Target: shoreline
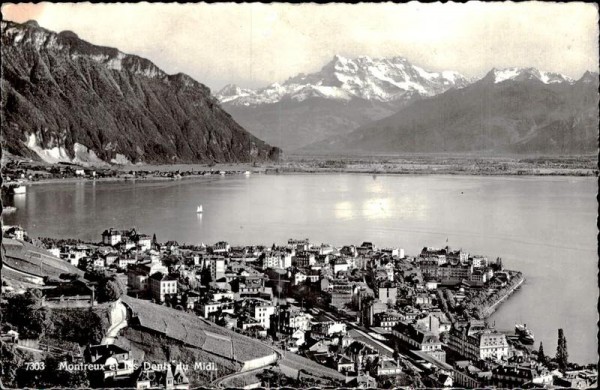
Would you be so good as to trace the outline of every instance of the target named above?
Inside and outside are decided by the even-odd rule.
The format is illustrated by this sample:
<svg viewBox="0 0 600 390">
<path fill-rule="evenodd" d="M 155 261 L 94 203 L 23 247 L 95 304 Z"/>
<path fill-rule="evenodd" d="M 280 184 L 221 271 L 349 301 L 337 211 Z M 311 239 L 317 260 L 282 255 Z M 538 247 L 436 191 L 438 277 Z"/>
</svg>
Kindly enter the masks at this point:
<svg viewBox="0 0 600 390">
<path fill-rule="evenodd" d="M 515 285 L 511 287 L 509 291 L 506 292 L 503 296 L 498 298 L 498 300 L 491 305 L 486 308 L 484 312 L 484 319 L 488 318 L 497 310 L 499 306 L 511 297 L 514 293 L 514 292 L 518 290 L 525 281 L 527 279 L 521 274 L 519 282 Z M 515 270 L 510 272 L 516 272 Z"/>
<path fill-rule="evenodd" d="M 411 171 L 390 171 L 341 169 L 333 170 L 306 170 L 304 169 L 279 171 L 278 168 L 267 168 L 260 170 L 250 170 L 252 175 L 268 175 L 273 176 L 280 175 L 284 176 L 303 175 L 322 175 L 337 174 L 396 176 L 465 176 L 472 177 L 476 176 L 485 177 L 585 177 L 596 177 L 598 176 L 595 172 L 581 173 L 532 173 L 480 172 L 458 171 L 423 171 L 419 170 Z M 26 181 L 21 184 L 26 185 L 60 184 L 96 182 L 124 182 L 129 181 L 133 182 L 142 181 L 174 181 L 204 178 L 209 179 L 215 177 L 220 177 L 223 175 L 215 174 L 206 175 L 193 173 L 176 178 L 172 177 L 158 176 L 125 177 L 121 176 L 92 178 L 88 177 L 78 177 L 54 178 Z M 241 176 L 241 173 L 233 174 L 230 173 L 223 176 Z"/>
</svg>

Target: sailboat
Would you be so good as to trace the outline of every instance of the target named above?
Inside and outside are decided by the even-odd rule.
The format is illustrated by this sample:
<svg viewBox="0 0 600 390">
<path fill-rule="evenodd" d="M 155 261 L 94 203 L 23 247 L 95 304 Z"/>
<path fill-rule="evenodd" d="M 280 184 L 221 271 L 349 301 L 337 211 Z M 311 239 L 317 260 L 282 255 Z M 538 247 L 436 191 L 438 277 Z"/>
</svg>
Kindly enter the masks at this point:
<svg viewBox="0 0 600 390">
<path fill-rule="evenodd" d="M 200 204 L 197 208 L 197 212 L 198 214 L 202 214 L 203 212 L 203 206 L 201 205 Z"/>
</svg>

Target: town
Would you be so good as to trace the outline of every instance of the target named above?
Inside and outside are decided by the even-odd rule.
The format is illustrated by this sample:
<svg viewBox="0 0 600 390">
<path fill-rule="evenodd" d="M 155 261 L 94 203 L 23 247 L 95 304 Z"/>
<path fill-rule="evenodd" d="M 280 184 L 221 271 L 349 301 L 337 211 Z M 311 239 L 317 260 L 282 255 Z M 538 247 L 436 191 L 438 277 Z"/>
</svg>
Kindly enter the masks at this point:
<svg viewBox="0 0 600 390">
<path fill-rule="evenodd" d="M 597 371 L 593 365 L 581 366 L 568 361 L 566 340 L 560 328 L 556 357 L 544 352 L 542 343 L 534 349 L 534 331 L 518 323 L 513 331 L 499 331 L 486 320 L 500 304 L 523 285 L 525 278 L 519 271 L 505 269 L 501 259 L 472 254 L 462 249 L 424 247 L 417 255 L 407 255 L 401 247 L 379 248 L 370 242 L 339 247 L 295 238 L 278 245 L 236 246 L 224 241 L 209 245 L 188 245 L 171 241 L 159 242 L 156 236 L 130 229 L 109 228 L 100 233 L 95 244 L 71 239 L 30 238 L 20 226 L 4 226 L 3 231 L 3 309 L 2 349 L 24 365 L 26 352 L 38 357 L 37 367 L 19 368 L 12 378 L 19 387 L 47 385 L 52 382 L 27 382 L 19 370 L 42 370 L 49 365 L 76 368 L 62 370 L 74 386 L 184 389 L 201 385 L 245 388 L 281 386 L 403 387 L 465 388 L 596 387 Z M 58 318 L 58 313 L 71 313 L 67 321 L 63 317 L 49 329 L 48 318 Z M 39 310 L 53 313 L 39 321 Z M 80 325 L 71 314 L 81 312 Z M 82 335 L 72 334 L 80 326 Z M 75 369 L 89 366 L 92 370 Z"/>
</svg>

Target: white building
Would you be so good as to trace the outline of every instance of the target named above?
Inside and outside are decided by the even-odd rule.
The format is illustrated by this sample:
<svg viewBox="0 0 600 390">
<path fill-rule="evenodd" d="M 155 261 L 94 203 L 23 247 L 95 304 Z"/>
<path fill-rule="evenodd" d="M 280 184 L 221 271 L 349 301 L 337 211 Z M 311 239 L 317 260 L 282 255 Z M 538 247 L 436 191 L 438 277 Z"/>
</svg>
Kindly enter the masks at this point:
<svg viewBox="0 0 600 390">
<path fill-rule="evenodd" d="M 487 327 L 480 321 L 471 321 L 466 327 L 460 328 L 451 328 L 448 347 L 462 356 L 466 358 L 475 360 L 484 359 L 490 359 L 498 361 L 508 358 L 509 346 L 505 335 Z"/>
<path fill-rule="evenodd" d="M 150 276 L 150 289 L 152 296 L 156 301 L 161 302 L 165 301 L 165 296 L 177 294 L 178 289 L 177 286 L 177 280 L 169 276 L 159 272 L 158 272 Z"/>
<path fill-rule="evenodd" d="M 108 229 L 110 230 L 105 230 L 102 234 L 102 240 L 103 244 L 107 245 L 114 246 L 120 242 L 121 242 L 122 238 L 122 233 L 119 231 L 115 230 L 112 228 Z"/>
</svg>

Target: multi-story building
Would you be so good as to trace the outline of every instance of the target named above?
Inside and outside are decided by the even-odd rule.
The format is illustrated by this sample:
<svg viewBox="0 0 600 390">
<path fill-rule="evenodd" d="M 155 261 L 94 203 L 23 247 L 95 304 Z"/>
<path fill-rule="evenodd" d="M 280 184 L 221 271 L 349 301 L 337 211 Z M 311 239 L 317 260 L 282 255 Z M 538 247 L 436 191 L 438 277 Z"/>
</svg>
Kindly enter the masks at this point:
<svg viewBox="0 0 600 390">
<path fill-rule="evenodd" d="M 225 276 L 226 268 L 226 261 L 224 257 L 220 256 L 208 256 L 200 260 L 200 265 L 202 268 L 207 267 L 210 271 L 212 281 L 217 281 Z"/>
<path fill-rule="evenodd" d="M 327 337 L 331 336 L 335 334 L 346 334 L 346 323 L 341 320 L 331 319 L 320 314 L 313 317 L 310 321 L 311 332 L 313 337 L 318 338 Z"/>
<path fill-rule="evenodd" d="M 219 311 L 219 310 L 224 313 L 228 313 L 233 314 L 234 312 L 234 306 L 233 302 L 225 302 L 211 301 L 200 305 L 200 310 L 204 318 L 209 318 L 210 315 Z"/>
<path fill-rule="evenodd" d="M 310 243 L 308 238 L 304 239 L 299 239 L 301 240 L 295 239 L 289 239 L 288 242 L 288 248 L 293 249 L 297 251 L 307 251 L 310 247 Z"/>
<path fill-rule="evenodd" d="M 229 243 L 228 243 L 224 241 L 221 241 L 216 243 L 216 244 L 212 246 L 212 253 L 218 254 L 227 253 L 229 252 L 231 248 Z"/>
<path fill-rule="evenodd" d="M 292 265 L 292 255 L 286 252 L 272 251 L 274 252 L 266 253 L 262 256 L 262 269 L 264 270 L 270 268 L 286 269 Z"/>
<path fill-rule="evenodd" d="M 442 344 L 438 336 L 432 332 L 427 331 L 417 327 L 415 325 L 404 322 L 399 322 L 393 329 L 392 334 L 415 349 L 426 353 L 440 361 L 445 362 L 445 352 L 442 348 Z"/>
<path fill-rule="evenodd" d="M 289 306 L 280 307 L 279 312 L 274 315 L 272 321 L 272 326 L 275 326 L 280 333 L 291 334 L 298 330 L 306 331 L 310 329 L 310 316 L 302 311 L 297 307 L 289 305 Z"/>
<path fill-rule="evenodd" d="M 396 313 L 392 312 L 384 312 L 375 314 L 374 315 L 373 325 L 381 328 L 388 331 L 392 331 L 392 330 L 401 320 L 400 316 Z"/>
<path fill-rule="evenodd" d="M 292 265 L 294 265 L 297 267 L 307 268 L 311 266 L 311 265 L 315 263 L 315 256 L 313 253 L 305 251 L 301 251 L 303 252 L 297 252 L 295 256 L 292 259 Z"/>
<path fill-rule="evenodd" d="M 119 231 L 112 228 L 111 228 L 107 230 L 105 230 L 102 234 L 102 240 L 103 244 L 113 246 L 121 242 L 122 238 L 122 233 Z"/>
<path fill-rule="evenodd" d="M 148 290 L 149 287 L 148 282 L 150 275 L 157 273 L 167 274 L 168 270 L 166 266 L 163 265 L 159 262 L 153 261 L 146 263 L 141 263 L 130 265 L 127 270 L 127 282 L 129 289 L 142 292 Z"/>
<path fill-rule="evenodd" d="M 487 328 L 482 321 L 471 321 L 466 326 L 458 327 L 454 327 L 450 330 L 449 337 L 448 347 L 460 355 L 466 358 L 476 360 L 485 360 L 490 359 L 499 361 L 508 357 L 509 348 L 507 340 L 505 335 L 494 330 Z"/>
<path fill-rule="evenodd" d="M 158 272 L 151 275 L 149 279 L 150 281 L 149 285 L 152 296 L 155 300 L 162 303 L 167 295 L 176 295 L 178 290 L 177 285 L 177 279 L 162 273 Z"/>
<path fill-rule="evenodd" d="M 345 258 L 340 257 L 336 257 L 332 262 L 332 267 L 334 275 L 337 275 L 339 271 L 340 272 L 347 272 L 349 269 L 349 265 Z"/>
<path fill-rule="evenodd" d="M 543 386 L 552 384 L 553 380 L 552 374 L 545 369 L 531 366 L 509 365 L 498 365 L 492 369 L 492 384 L 500 388 L 518 388 L 527 383 Z"/>
<path fill-rule="evenodd" d="M 261 324 L 264 329 L 270 329 L 271 323 L 271 317 L 275 312 L 276 306 L 271 302 L 266 300 L 258 299 L 250 299 L 246 301 L 248 305 L 247 307 L 252 317 L 256 319 Z"/>
<path fill-rule="evenodd" d="M 377 295 L 378 299 L 383 303 L 394 305 L 396 304 L 397 296 L 397 285 L 390 283 L 385 283 L 380 286 L 377 290 L 378 294 Z"/>
</svg>

